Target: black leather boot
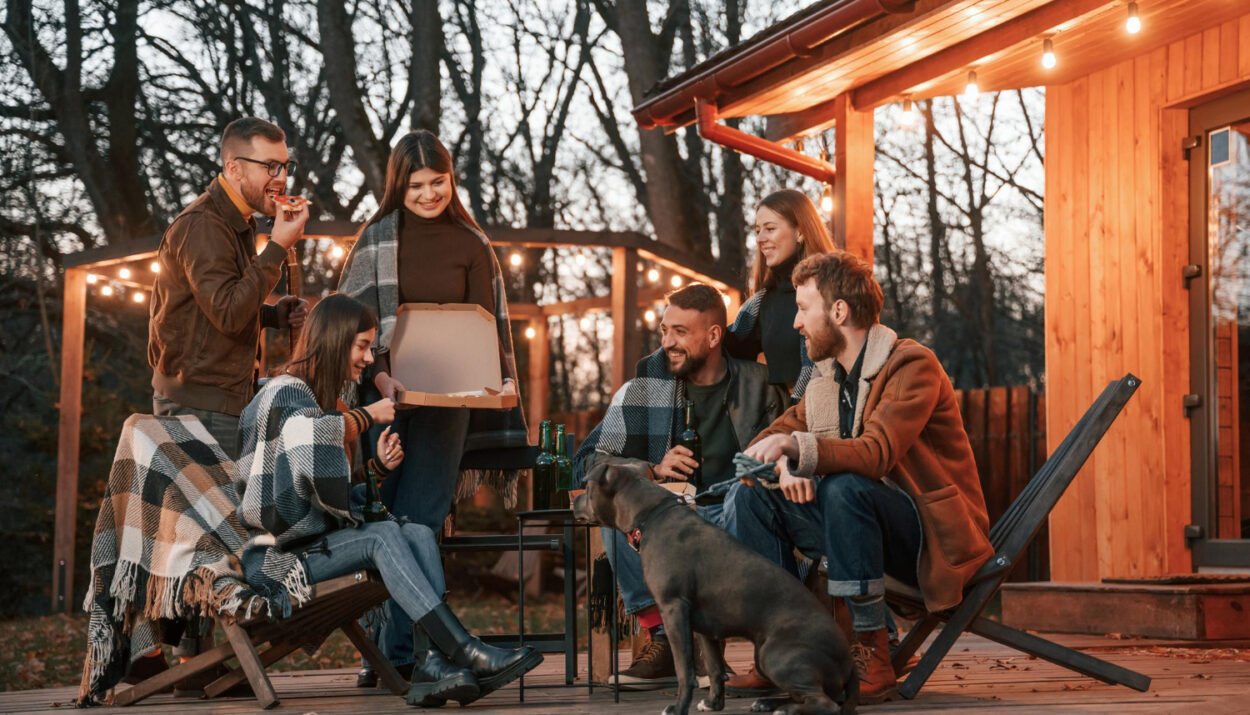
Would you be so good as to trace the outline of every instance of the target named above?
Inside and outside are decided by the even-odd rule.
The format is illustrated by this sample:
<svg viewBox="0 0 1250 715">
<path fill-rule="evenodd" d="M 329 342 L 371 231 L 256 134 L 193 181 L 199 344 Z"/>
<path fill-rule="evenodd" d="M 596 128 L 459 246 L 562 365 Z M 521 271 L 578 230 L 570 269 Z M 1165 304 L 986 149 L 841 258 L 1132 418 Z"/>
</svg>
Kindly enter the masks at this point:
<svg viewBox="0 0 1250 715">
<path fill-rule="evenodd" d="M 406 699 L 408 704 L 424 707 L 441 707 L 449 700 L 456 700 L 463 705 L 478 699 L 480 690 L 477 679 L 468 669 L 457 666 L 433 645 L 421 626 L 413 624 L 414 648 L 418 661 L 411 675 L 410 687 Z"/>
<path fill-rule="evenodd" d="M 419 627 L 424 628 L 434 646 L 448 656 L 455 665 L 469 669 L 477 679 L 481 697 L 500 688 L 518 678 L 539 665 L 543 660 L 543 656 L 528 646 L 518 649 L 504 649 L 484 643 L 469 633 L 445 603 L 441 603 L 419 621 Z"/>
</svg>

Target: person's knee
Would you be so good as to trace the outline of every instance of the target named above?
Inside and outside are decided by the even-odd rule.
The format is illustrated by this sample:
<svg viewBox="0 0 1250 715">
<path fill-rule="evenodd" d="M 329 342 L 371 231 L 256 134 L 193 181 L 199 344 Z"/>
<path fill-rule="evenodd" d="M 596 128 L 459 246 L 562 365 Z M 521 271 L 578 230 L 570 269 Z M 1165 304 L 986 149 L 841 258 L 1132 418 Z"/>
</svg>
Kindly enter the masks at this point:
<svg viewBox="0 0 1250 715">
<path fill-rule="evenodd" d="M 377 555 L 389 548 L 393 549 L 403 542 L 403 536 L 398 523 L 389 520 L 370 523 L 364 531 L 368 539 L 368 548 L 371 555 Z"/>
<path fill-rule="evenodd" d="M 401 526 L 402 533 L 409 542 L 422 545 L 436 545 L 437 543 L 434 531 L 428 525 L 413 522 L 409 522 Z"/>
<path fill-rule="evenodd" d="M 872 490 L 879 488 L 878 484 L 873 480 L 858 474 L 850 472 L 825 476 L 820 480 L 817 486 L 818 500 L 822 507 L 838 509 L 850 506 L 855 506 L 863 504 L 869 501 Z"/>
<path fill-rule="evenodd" d="M 772 513 L 772 504 L 765 487 L 758 485 L 747 487 L 741 485 L 728 493 L 725 503 L 725 510 L 732 509 L 741 519 L 743 515 L 759 518 Z"/>
</svg>

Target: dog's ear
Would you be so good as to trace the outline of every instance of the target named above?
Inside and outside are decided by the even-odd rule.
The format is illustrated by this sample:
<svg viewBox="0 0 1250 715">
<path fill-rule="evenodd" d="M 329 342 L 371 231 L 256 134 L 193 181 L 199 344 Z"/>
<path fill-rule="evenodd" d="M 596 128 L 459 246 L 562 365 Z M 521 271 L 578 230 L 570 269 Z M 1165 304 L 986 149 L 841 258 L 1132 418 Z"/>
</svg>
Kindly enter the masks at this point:
<svg viewBox="0 0 1250 715">
<path fill-rule="evenodd" d="M 587 483 L 594 482 L 602 485 L 605 479 L 610 464 L 606 463 L 600 463 L 593 466 L 586 476 L 584 481 Z"/>
</svg>

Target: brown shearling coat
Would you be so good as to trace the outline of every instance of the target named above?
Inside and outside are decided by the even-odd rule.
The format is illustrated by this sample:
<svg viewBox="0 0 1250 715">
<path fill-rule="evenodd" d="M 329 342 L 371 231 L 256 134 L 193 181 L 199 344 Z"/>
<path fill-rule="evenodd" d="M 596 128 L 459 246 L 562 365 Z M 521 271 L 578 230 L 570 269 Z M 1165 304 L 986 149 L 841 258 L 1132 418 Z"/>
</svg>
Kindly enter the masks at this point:
<svg viewBox="0 0 1250 715">
<path fill-rule="evenodd" d="M 799 444 L 798 465 L 791 468 L 794 474 L 813 476 L 852 472 L 885 482 L 907 493 L 919 512 L 923 534 L 923 546 L 918 565 L 918 579 L 926 606 L 932 613 L 958 605 L 968 580 L 994 552 L 988 538 L 989 520 L 973 455 L 951 383 L 933 352 L 911 339 L 900 339 L 887 327 L 876 324 L 869 332 L 857 396 L 853 435 L 842 435 L 838 415 L 840 385 L 834 378 L 833 359 L 820 362 L 802 401 L 785 412 L 753 441 L 775 434 L 794 434 Z"/>
</svg>

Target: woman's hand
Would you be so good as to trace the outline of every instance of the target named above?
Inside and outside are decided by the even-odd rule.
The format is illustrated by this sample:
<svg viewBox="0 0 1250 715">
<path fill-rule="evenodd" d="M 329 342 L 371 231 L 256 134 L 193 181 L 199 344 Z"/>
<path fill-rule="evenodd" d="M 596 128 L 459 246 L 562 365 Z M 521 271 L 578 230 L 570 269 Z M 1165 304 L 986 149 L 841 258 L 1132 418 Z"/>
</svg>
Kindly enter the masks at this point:
<svg viewBox="0 0 1250 715">
<path fill-rule="evenodd" d="M 402 463 L 404 455 L 402 446 L 398 435 L 391 432 L 390 426 L 380 434 L 377 444 L 377 458 L 388 471 L 392 471 Z"/>
<path fill-rule="evenodd" d="M 364 408 L 369 414 L 375 424 L 388 425 L 394 421 L 396 410 L 394 401 L 390 398 L 384 397 L 384 398 L 367 406 Z"/>
<path fill-rule="evenodd" d="M 382 396 L 394 402 L 398 402 L 398 393 L 406 390 L 405 386 L 399 381 L 388 374 L 383 372 L 377 374 L 374 379 L 375 385 Z"/>
</svg>

